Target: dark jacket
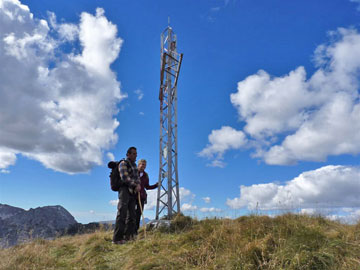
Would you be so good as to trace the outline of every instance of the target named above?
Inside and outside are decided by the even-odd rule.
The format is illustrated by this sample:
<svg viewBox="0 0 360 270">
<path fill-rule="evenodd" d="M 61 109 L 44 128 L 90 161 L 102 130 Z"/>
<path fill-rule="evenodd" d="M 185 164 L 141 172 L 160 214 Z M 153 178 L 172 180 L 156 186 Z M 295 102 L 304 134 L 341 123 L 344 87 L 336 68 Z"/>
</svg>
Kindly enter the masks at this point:
<svg viewBox="0 0 360 270">
<path fill-rule="evenodd" d="M 144 171 L 143 175 L 140 178 L 141 183 L 141 187 L 140 194 L 141 200 L 145 201 L 146 204 L 147 194 L 145 189 L 150 190 L 157 188 L 158 185 L 157 184 L 151 185 L 149 185 L 149 179 L 148 174 Z M 139 171 L 139 175 L 140 177 L 140 173 Z"/>
</svg>

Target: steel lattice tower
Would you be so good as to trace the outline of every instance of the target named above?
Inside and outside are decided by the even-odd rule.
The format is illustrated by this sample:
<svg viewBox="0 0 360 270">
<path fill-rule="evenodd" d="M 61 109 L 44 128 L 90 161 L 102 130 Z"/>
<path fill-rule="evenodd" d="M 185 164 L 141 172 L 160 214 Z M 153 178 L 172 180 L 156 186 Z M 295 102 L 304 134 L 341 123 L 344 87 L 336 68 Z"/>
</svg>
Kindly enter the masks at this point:
<svg viewBox="0 0 360 270">
<path fill-rule="evenodd" d="M 177 83 L 182 60 L 183 54 L 177 53 L 177 41 L 176 36 L 171 27 L 169 25 L 161 35 L 161 48 L 160 71 L 160 90 L 159 94 L 160 106 L 160 142 L 159 183 L 157 198 L 156 215 L 156 219 L 159 219 L 160 214 L 166 209 L 169 220 L 174 214 L 180 213 L 180 199 L 179 192 L 178 169 L 178 155 L 177 132 Z"/>
</svg>

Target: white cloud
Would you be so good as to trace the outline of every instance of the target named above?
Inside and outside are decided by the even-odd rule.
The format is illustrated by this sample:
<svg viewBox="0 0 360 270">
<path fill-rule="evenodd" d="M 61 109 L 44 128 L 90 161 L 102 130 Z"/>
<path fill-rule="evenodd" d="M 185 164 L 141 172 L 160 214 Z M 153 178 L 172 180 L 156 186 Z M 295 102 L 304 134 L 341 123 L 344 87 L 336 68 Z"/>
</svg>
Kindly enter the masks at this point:
<svg viewBox="0 0 360 270">
<path fill-rule="evenodd" d="M 117 27 L 107 20 L 102 9 L 97 9 L 95 16 L 85 12 L 81 14 L 80 24 L 57 24 L 55 16 L 50 14 L 50 25 L 44 20 L 35 19 L 27 6 L 21 5 L 19 1 L 2 0 L 0 7 L 0 96 L 0 168 L 4 169 L 15 163 L 17 153 L 42 163 L 45 167 L 68 173 L 88 172 L 93 166 L 102 164 L 103 152 L 117 141 L 115 130 L 119 124 L 114 116 L 118 111 L 115 104 L 124 97 L 120 91 L 120 83 L 116 80 L 116 75 L 110 68 L 111 63 L 117 58 L 122 42 L 117 36 Z M 63 43 L 73 48 L 72 53 L 67 54 L 61 50 Z M 76 47 L 73 43 L 65 42 L 80 40 L 81 48 Z M 94 108 L 98 108 L 96 113 L 92 113 Z"/>
<path fill-rule="evenodd" d="M 109 152 L 106 154 L 106 155 L 108 159 L 108 160 L 113 161 L 115 160 L 115 157 L 113 153 Z"/>
<path fill-rule="evenodd" d="M 184 212 L 189 211 L 195 211 L 199 208 L 195 205 L 193 205 L 193 202 L 196 196 L 196 195 L 189 190 L 183 187 L 179 188 L 180 197 L 180 201 L 181 205 L 180 210 Z M 147 204 L 145 204 L 144 210 L 155 210 L 156 208 L 158 189 L 153 189 L 155 190 L 148 190 L 147 193 Z M 218 209 L 214 208 L 203 208 L 203 212 L 219 212 Z M 118 200 L 112 200 L 108 203 L 114 206 L 117 206 L 118 202 Z M 210 202 L 210 198 L 208 197 L 203 198 L 209 201 L 207 202 Z M 164 192 L 162 189 L 161 193 L 164 194 Z M 208 209 L 209 210 L 204 210 L 204 209 Z"/>
<path fill-rule="evenodd" d="M 208 162 L 207 166 L 211 167 L 215 167 L 224 168 L 226 165 L 226 163 L 221 160 L 217 159 L 212 160 L 209 164 Z M 222 156 L 221 158 L 223 158 Z"/>
<path fill-rule="evenodd" d="M 183 187 L 180 187 L 179 189 L 180 197 L 180 201 L 182 202 L 184 201 L 192 203 L 194 200 L 196 196 L 196 195 L 189 190 Z"/>
<path fill-rule="evenodd" d="M 304 89 L 304 81 L 306 77 L 304 67 L 300 67 L 283 77 L 277 78 L 272 78 L 264 71 L 260 70 L 257 74 L 253 75 L 238 83 L 238 92 L 231 95 L 231 102 L 238 110 L 240 119 L 246 121 L 245 132 L 256 138 L 260 138 L 273 135 L 280 132 L 295 130 L 306 118 L 306 114 L 302 112 L 304 105 L 314 102 L 313 96 Z"/>
<path fill-rule="evenodd" d="M 180 202 L 183 203 L 181 207 L 181 211 L 196 210 L 197 206 L 192 205 L 193 199 L 194 201 L 195 195 L 191 191 L 185 188 L 181 187 L 180 188 L 179 190 L 180 194 Z M 155 190 L 148 190 L 147 193 L 147 204 L 145 204 L 144 210 L 155 210 L 156 208 L 158 189 L 153 189 Z M 111 200 L 109 203 L 114 206 L 117 206 L 118 202 L 118 200 Z M 164 193 L 163 189 L 162 191 L 162 195 Z M 182 209 L 187 209 L 185 210 Z"/>
<path fill-rule="evenodd" d="M 211 202 L 211 198 L 209 197 L 204 197 L 201 199 L 203 199 L 205 203 L 210 203 Z"/>
<path fill-rule="evenodd" d="M 189 190 L 183 187 L 181 187 L 179 188 L 180 198 L 180 203 L 185 203 L 192 204 L 194 200 L 196 195 Z M 147 199 L 147 203 L 144 208 L 146 210 L 154 210 L 156 207 L 158 190 L 156 188 L 155 190 L 151 190 L 147 191 L 148 196 Z M 161 190 L 161 194 L 164 194 L 164 192 L 165 191 Z M 173 200 L 174 202 L 174 197 Z"/>
<path fill-rule="evenodd" d="M 334 209 L 323 209 L 312 209 L 309 211 L 302 211 L 303 214 L 313 215 L 318 216 L 316 215 L 324 216 L 329 219 L 332 220 L 344 223 L 351 224 L 355 224 L 359 222 L 360 218 L 360 209 L 353 208 L 351 211 L 345 211 L 343 212 L 334 210 Z"/>
<path fill-rule="evenodd" d="M 138 100 L 142 100 L 143 96 L 144 98 L 144 94 L 143 91 L 140 89 L 138 89 L 134 91 L 137 96 Z"/>
<path fill-rule="evenodd" d="M 313 215 L 315 215 L 317 213 L 317 209 L 311 208 L 304 208 L 306 209 L 301 209 L 300 212 L 300 214 Z"/>
<path fill-rule="evenodd" d="M 182 211 L 184 212 L 189 211 L 195 211 L 199 208 L 196 206 L 191 204 L 185 203 L 183 205 L 182 203 L 181 210 Z"/>
<path fill-rule="evenodd" d="M 144 210 L 154 210 L 156 209 L 157 199 L 158 189 L 153 189 L 155 190 L 151 190 L 147 191 L 147 204 L 145 204 Z"/>
<path fill-rule="evenodd" d="M 305 68 L 301 66 L 281 77 L 272 77 L 266 72 L 262 70 L 238 83 L 237 92 L 230 95 L 232 104 L 237 108 L 240 120 L 245 123 L 242 137 L 249 136 L 248 146 L 255 148 L 254 156 L 264 159 L 266 163 L 282 165 L 293 164 L 299 161 L 325 161 L 329 155 L 351 154 L 356 155 L 360 153 L 360 98 L 359 94 L 360 78 L 360 35 L 356 29 L 340 29 L 329 33 L 331 42 L 316 47 L 313 59 L 317 69 L 311 77 L 307 78 Z M 221 160 L 225 152 L 230 149 L 237 149 L 244 146 L 244 142 L 235 146 L 212 141 L 221 137 L 218 130 L 213 130 L 209 137 L 210 144 L 201 152 L 202 156 L 211 156 L 218 152 L 219 156 L 215 156 L 215 161 Z"/>
<path fill-rule="evenodd" d="M 210 207 L 212 208 L 200 208 L 200 211 L 204 213 L 218 212 L 222 212 L 222 210 L 218 208 Z"/>
<path fill-rule="evenodd" d="M 123 41 L 116 37 L 117 31 L 117 27 L 107 20 L 104 14 L 104 10 L 101 8 L 96 8 L 96 17 L 84 11 L 81 15 L 81 19 L 79 35 L 80 41 L 83 47 L 82 54 L 73 58 L 81 63 L 89 70 L 95 73 L 106 76 L 112 73 L 110 69 L 110 65 L 117 57 Z"/>
<path fill-rule="evenodd" d="M 359 222 L 360 220 L 360 209 L 356 209 L 355 211 L 351 212 L 351 216 L 354 221 Z"/>
<path fill-rule="evenodd" d="M 3 173 L 8 173 L 9 171 L 4 169 L 12 165 L 14 165 L 16 162 L 16 152 L 12 151 L 11 149 L 1 148 L 0 149 L 0 170 L 1 168 Z"/>
<path fill-rule="evenodd" d="M 77 26 L 73 24 L 68 24 L 64 23 L 66 24 L 61 24 L 58 31 L 59 31 L 60 38 L 61 37 L 66 40 L 70 41 L 74 41 L 78 35 L 79 34 L 79 30 Z"/>
<path fill-rule="evenodd" d="M 214 161 L 209 165 L 213 166 L 222 167 L 225 165 L 222 161 L 225 151 L 232 149 L 238 149 L 246 144 L 247 140 L 244 132 L 235 130 L 231 127 L 227 126 L 223 126 L 221 129 L 212 131 L 208 138 L 210 143 L 198 154 L 203 157 L 211 158 L 215 157 Z"/>
<path fill-rule="evenodd" d="M 360 189 L 360 167 L 334 166 L 326 166 L 316 170 L 304 172 L 297 177 L 288 182 L 283 185 L 273 183 L 263 184 L 258 184 L 250 186 L 240 186 L 240 196 L 233 199 L 227 199 L 227 205 L 233 209 L 247 208 L 250 210 L 258 209 L 263 210 L 288 209 L 309 209 L 302 211 L 312 211 L 310 209 L 323 208 L 338 208 L 347 207 L 349 208 L 360 207 L 360 199 L 359 195 Z"/>
<path fill-rule="evenodd" d="M 48 12 L 49 18 L 49 22 L 52 28 L 56 30 L 60 38 L 66 41 L 72 41 L 76 40 L 79 34 L 79 28 L 77 25 L 68 23 L 58 24 L 56 20 L 56 16 L 55 13 L 51 12 Z"/>
</svg>

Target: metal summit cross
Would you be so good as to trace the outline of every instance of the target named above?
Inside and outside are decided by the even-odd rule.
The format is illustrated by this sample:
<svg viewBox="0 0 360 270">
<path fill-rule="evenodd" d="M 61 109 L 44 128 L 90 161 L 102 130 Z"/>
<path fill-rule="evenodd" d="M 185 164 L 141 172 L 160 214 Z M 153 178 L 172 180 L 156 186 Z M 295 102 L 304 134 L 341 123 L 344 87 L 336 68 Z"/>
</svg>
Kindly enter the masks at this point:
<svg viewBox="0 0 360 270">
<path fill-rule="evenodd" d="M 168 220 L 175 214 L 180 213 L 180 199 L 179 192 L 178 169 L 178 155 L 177 132 L 177 83 L 182 60 L 183 54 L 177 53 L 177 41 L 176 36 L 169 24 L 161 35 L 160 81 L 159 101 L 160 99 L 160 153 L 158 189 L 156 211 L 156 219 L 158 220 L 161 213 L 166 212 Z"/>
</svg>

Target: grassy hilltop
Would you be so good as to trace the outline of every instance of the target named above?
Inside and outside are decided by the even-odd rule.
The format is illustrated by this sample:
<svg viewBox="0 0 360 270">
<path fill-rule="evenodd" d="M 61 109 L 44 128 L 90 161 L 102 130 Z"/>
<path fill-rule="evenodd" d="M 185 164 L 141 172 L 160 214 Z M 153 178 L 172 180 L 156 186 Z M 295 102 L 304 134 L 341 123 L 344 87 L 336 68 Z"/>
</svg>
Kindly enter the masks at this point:
<svg viewBox="0 0 360 270">
<path fill-rule="evenodd" d="M 275 218 L 264 216 L 244 216 L 235 220 L 221 219 L 210 219 L 199 221 L 194 220 L 188 217 L 180 216 L 173 221 L 170 228 L 166 231 L 147 232 L 146 240 L 142 232 L 138 240 L 122 245 L 115 245 L 111 243 L 112 231 L 100 230 L 94 233 L 56 239 L 51 241 L 39 240 L 0 251 L 0 269 L 4 270 L 29 269 L 86 269 L 139 269 L 144 270 L 167 269 L 241 269 L 246 270 L 265 269 L 270 270 L 289 269 L 360 270 L 360 222 L 356 225 L 345 225 L 319 217 L 312 217 L 301 215 L 286 214 Z"/>
</svg>

